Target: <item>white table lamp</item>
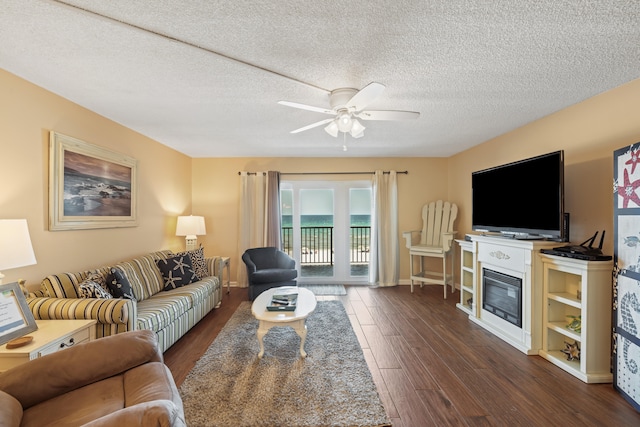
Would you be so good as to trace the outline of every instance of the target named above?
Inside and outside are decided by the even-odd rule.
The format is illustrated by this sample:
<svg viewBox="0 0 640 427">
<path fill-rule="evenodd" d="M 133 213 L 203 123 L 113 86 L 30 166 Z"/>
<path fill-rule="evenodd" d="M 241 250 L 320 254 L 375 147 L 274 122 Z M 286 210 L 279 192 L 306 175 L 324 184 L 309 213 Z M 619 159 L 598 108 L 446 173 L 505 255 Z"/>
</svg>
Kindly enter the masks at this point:
<svg viewBox="0 0 640 427">
<path fill-rule="evenodd" d="M 30 236 L 26 219 L 0 219 L 0 286 L 4 277 L 1 271 L 3 270 L 21 267 L 36 264 L 36 260 L 32 246 Z"/>
<path fill-rule="evenodd" d="M 192 216 L 179 216 L 177 221 L 176 236 L 185 236 L 186 244 L 186 250 L 193 250 L 197 249 L 197 235 L 206 235 L 206 231 L 204 217 L 190 215 Z"/>
</svg>

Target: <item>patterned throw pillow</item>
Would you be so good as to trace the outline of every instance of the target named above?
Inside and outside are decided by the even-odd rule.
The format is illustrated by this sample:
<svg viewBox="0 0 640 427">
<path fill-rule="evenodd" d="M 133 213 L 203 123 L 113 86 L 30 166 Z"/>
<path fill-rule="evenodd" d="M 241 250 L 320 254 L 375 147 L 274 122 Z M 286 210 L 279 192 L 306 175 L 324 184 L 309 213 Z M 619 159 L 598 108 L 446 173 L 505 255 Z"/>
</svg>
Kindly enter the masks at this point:
<svg viewBox="0 0 640 427">
<path fill-rule="evenodd" d="M 195 272 L 189 255 L 179 255 L 165 259 L 157 260 L 156 262 L 160 270 L 163 277 L 165 286 L 164 291 L 174 289 L 195 282 L 199 280 Z"/>
<path fill-rule="evenodd" d="M 78 296 L 81 298 L 93 298 L 110 299 L 114 297 L 101 285 L 100 280 L 96 280 L 91 276 L 78 285 Z M 102 282 L 104 282 L 104 278 L 100 277 Z"/>
<path fill-rule="evenodd" d="M 115 267 L 112 267 L 109 274 L 107 278 L 107 285 L 110 291 L 114 298 L 123 298 L 130 299 L 136 301 L 131 285 L 125 274 L 119 269 Z"/>
<path fill-rule="evenodd" d="M 204 250 L 202 246 L 197 249 L 189 251 L 182 252 L 177 254 L 179 256 L 188 255 L 190 258 L 195 272 L 199 281 L 206 277 L 210 276 L 207 266 L 204 255 Z"/>
</svg>

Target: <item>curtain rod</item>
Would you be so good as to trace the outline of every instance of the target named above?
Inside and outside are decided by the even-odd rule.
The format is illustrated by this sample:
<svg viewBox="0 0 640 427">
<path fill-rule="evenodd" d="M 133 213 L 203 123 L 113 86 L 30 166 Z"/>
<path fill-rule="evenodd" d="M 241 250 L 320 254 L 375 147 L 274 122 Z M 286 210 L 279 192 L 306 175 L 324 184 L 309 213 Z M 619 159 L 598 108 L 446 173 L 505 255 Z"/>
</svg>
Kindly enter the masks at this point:
<svg viewBox="0 0 640 427">
<path fill-rule="evenodd" d="M 375 174 L 375 172 L 299 172 L 297 173 L 293 172 L 291 173 L 281 173 L 281 175 L 350 175 L 371 174 Z M 397 171 L 396 174 L 407 174 L 408 176 L 408 171 Z M 248 175 L 256 175 L 258 172 L 247 172 Z M 389 174 L 391 171 L 383 171 L 383 174 Z M 241 175 L 242 172 L 238 172 L 238 175 Z M 262 172 L 263 176 L 267 172 Z"/>
</svg>

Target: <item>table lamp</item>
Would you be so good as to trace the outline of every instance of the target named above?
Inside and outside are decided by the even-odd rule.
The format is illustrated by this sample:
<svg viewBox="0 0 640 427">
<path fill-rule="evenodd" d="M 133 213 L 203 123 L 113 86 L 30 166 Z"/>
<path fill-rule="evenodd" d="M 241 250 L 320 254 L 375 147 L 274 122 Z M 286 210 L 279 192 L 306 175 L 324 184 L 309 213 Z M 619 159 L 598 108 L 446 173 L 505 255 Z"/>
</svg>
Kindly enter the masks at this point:
<svg viewBox="0 0 640 427">
<path fill-rule="evenodd" d="M 3 270 L 21 267 L 36 264 L 36 260 L 32 246 L 26 219 L 0 219 L 0 285 L 2 285 L 2 281 L 4 277 Z"/>
<path fill-rule="evenodd" d="M 206 235 L 206 231 L 204 217 L 191 215 L 189 216 L 179 216 L 177 221 L 176 236 L 185 236 L 186 244 L 186 250 L 193 250 L 197 249 L 197 235 Z"/>
</svg>

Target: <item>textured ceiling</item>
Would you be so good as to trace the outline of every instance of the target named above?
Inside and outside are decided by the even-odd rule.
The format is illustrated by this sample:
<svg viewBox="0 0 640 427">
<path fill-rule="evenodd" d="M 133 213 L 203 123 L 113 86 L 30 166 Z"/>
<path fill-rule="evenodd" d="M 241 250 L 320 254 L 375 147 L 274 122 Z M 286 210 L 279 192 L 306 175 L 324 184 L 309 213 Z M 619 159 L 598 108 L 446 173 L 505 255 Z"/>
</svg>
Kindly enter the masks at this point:
<svg viewBox="0 0 640 427">
<path fill-rule="evenodd" d="M 335 0 L 329 1 L 307 0 L 218 1 L 206 0 L 2 0 L 0 19 L 0 67 L 8 71 L 192 157 L 242 157 L 246 156 L 309 157 L 449 156 L 583 100 L 640 77 L 640 0 L 539 0 L 527 2 L 507 0 Z M 368 108 L 418 111 L 422 115 L 415 121 L 366 121 L 365 137 L 355 140 L 346 136 L 347 152 L 342 152 L 343 138 L 332 138 L 320 127 L 296 134 L 288 132 L 328 117 L 280 105 L 276 101 L 283 100 L 329 108 L 328 92 L 345 86 L 360 89 L 375 80 L 387 88 Z"/>
</svg>

